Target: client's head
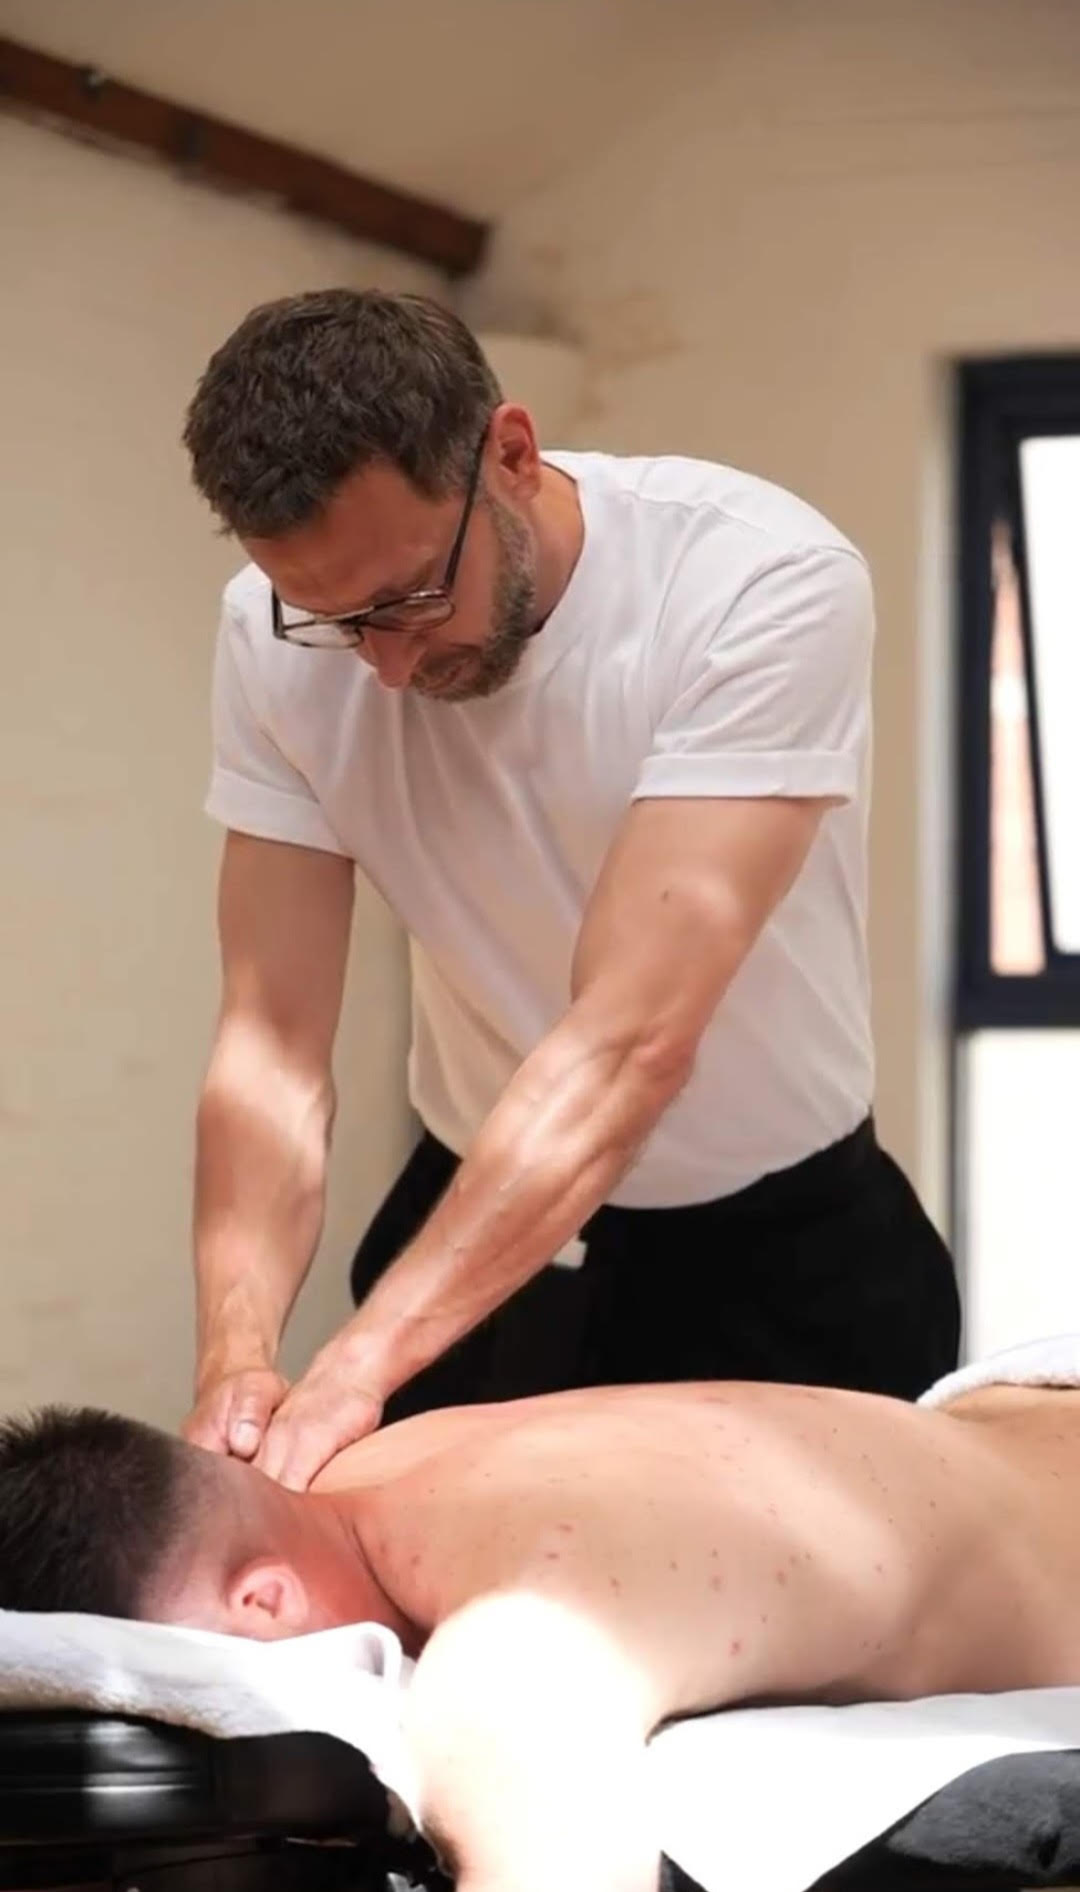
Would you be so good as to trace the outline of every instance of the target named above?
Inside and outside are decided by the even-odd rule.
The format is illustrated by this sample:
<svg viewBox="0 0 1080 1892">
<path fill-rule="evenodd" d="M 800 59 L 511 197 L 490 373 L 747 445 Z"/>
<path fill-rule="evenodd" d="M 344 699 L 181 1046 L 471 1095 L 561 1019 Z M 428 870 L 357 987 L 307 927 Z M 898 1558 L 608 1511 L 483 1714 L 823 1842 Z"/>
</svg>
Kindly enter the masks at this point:
<svg viewBox="0 0 1080 1892">
<path fill-rule="evenodd" d="M 143 1423 L 102 1410 L 54 1407 L 0 1422 L 0 1608 L 31 1611 L 70 1611 L 177 1623 L 265 1639 L 299 1634 L 376 1615 L 372 1585 L 355 1534 L 333 1501 L 289 1493 L 243 1462 L 210 1454 Z"/>
</svg>

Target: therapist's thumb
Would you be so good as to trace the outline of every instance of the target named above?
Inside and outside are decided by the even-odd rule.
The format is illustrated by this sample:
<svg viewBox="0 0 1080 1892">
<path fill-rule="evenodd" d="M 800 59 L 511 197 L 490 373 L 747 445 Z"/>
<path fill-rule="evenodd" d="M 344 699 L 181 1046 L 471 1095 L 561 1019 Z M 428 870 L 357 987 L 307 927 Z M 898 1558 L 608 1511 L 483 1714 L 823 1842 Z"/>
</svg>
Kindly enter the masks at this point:
<svg viewBox="0 0 1080 1892">
<path fill-rule="evenodd" d="M 250 1369 L 234 1376 L 225 1431 L 228 1451 L 234 1456 L 245 1459 L 253 1459 L 259 1451 L 272 1417 L 288 1391 L 288 1382 L 272 1369 Z"/>
<path fill-rule="evenodd" d="M 271 1368 L 245 1368 L 217 1375 L 201 1382 L 194 1408 L 182 1425 L 182 1436 L 190 1443 L 212 1452 L 249 1459 L 256 1455 L 274 1412 L 287 1392 L 287 1382 Z"/>
</svg>

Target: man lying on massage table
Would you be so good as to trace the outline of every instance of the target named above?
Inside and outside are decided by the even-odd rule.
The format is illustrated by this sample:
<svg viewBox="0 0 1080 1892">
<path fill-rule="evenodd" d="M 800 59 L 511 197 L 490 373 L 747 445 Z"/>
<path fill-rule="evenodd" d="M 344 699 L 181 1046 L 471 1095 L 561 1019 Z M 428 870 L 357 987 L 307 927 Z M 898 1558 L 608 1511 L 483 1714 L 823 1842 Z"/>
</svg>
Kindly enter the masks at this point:
<svg viewBox="0 0 1080 1892">
<path fill-rule="evenodd" d="M 305 1495 L 283 1489 L 243 1462 L 209 1454 L 121 1417 L 54 1410 L 4 1426 L 0 1435 L 0 1606 L 129 1615 L 261 1638 L 292 1636 L 363 1619 L 387 1623 L 420 1659 L 405 1703 L 427 1828 L 468 1892 L 648 1892 L 657 1879 L 658 1849 L 642 1784 L 645 1739 L 663 1720 L 746 1700 L 837 1702 L 1080 1683 L 1080 1399 L 1070 1393 L 993 1386 L 935 1412 L 864 1394 L 771 1385 L 722 1384 L 590 1390 L 411 1418 L 341 1452 Z"/>
</svg>

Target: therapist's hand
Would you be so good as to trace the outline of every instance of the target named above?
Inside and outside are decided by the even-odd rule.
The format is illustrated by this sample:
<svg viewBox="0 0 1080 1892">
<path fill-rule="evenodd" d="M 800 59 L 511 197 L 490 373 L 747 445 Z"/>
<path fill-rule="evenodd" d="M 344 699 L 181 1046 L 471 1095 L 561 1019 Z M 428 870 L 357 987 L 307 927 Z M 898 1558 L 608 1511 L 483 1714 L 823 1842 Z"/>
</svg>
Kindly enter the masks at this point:
<svg viewBox="0 0 1080 1892">
<path fill-rule="evenodd" d="M 303 1491 L 334 1454 L 379 1428 L 385 1396 L 374 1372 L 338 1337 L 331 1341 L 315 1357 L 306 1372 L 287 1393 L 273 1415 L 255 1463 L 259 1469 L 289 1489 Z"/>
<path fill-rule="evenodd" d="M 188 1442 L 214 1452 L 253 1461 L 262 1446 L 273 1415 L 289 1392 L 288 1382 L 274 1369 L 267 1367 L 246 1367 L 207 1376 L 200 1385 L 195 1406 L 181 1428 L 182 1435 Z"/>
</svg>

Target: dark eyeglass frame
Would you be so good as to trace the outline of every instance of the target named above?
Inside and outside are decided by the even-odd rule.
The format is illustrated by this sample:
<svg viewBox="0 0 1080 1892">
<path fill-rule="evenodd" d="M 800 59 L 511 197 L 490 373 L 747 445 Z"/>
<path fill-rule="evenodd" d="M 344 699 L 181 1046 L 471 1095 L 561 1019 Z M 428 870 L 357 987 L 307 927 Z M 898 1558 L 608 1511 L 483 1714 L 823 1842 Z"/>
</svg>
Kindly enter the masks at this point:
<svg viewBox="0 0 1080 1892">
<path fill-rule="evenodd" d="M 387 614 L 423 607 L 422 629 L 437 629 L 453 618 L 456 608 L 453 590 L 479 488 L 480 474 L 488 430 L 486 426 L 474 454 L 460 520 L 442 580 L 438 585 L 402 594 L 352 613 L 311 616 L 285 625 L 280 597 L 275 589 L 271 588 L 271 619 L 274 638 L 303 648 L 351 650 L 361 645 L 366 630 L 370 627 L 393 634 L 408 634 L 422 627 L 418 624 L 386 622 Z M 340 636 L 340 643 L 328 644 L 303 637 L 302 632 L 316 626 L 335 627 Z"/>
</svg>

